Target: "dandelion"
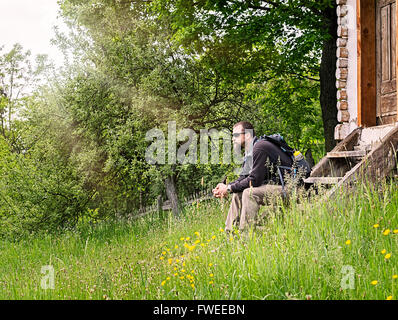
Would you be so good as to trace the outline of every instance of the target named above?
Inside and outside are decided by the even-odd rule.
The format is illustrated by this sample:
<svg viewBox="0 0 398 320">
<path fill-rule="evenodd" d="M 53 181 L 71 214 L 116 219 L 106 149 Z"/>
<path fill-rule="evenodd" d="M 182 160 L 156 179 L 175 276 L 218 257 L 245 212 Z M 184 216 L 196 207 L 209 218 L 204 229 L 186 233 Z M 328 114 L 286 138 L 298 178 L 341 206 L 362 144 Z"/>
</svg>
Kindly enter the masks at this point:
<svg viewBox="0 0 398 320">
<path fill-rule="evenodd" d="M 164 257 L 162 256 L 158 259 L 163 260 L 164 260 Z"/>
<path fill-rule="evenodd" d="M 374 224 L 373 227 L 375 228 L 379 228 L 379 224 Z"/>
<path fill-rule="evenodd" d="M 222 228 L 219 229 L 220 232 L 224 232 L 224 229 Z"/>
<path fill-rule="evenodd" d="M 211 278 L 215 276 L 214 275 L 212 272 L 210 275 Z"/>
<path fill-rule="evenodd" d="M 163 251 L 162 254 L 165 255 L 166 255 L 166 251 Z"/>
<path fill-rule="evenodd" d="M 374 281 L 371 281 L 372 286 L 373 285 L 377 285 L 378 281 L 376 280 L 372 280 Z"/>
<path fill-rule="evenodd" d="M 388 234 L 389 236 L 390 230 L 391 229 L 386 229 L 383 233 L 383 235 L 387 236 Z"/>
<path fill-rule="evenodd" d="M 178 259 L 175 260 L 177 264 L 178 263 L 181 261 Z"/>
<path fill-rule="evenodd" d="M 204 247 L 206 245 L 203 243 L 201 243 L 200 246 Z"/>
<path fill-rule="evenodd" d="M 392 277 L 393 279 L 397 279 L 398 277 L 398 275 L 394 274 Z"/>
<path fill-rule="evenodd" d="M 184 263 L 183 261 L 182 266 L 184 266 L 185 268 L 186 264 L 185 261 Z"/>
<path fill-rule="evenodd" d="M 172 278 L 168 277 L 167 276 L 166 280 L 170 280 Z"/>
<path fill-rule="evenodd" d="M 394 230 L 393 231 L 394 234 L 398 234 L 398 229 L 396 229 Z"/>
<path fill-rule="evenodd" d="M 345 243 L 346 245 L 350 245 L 351 244 L 351 240 L 347 240 Z"/>
<path fill-rule="evenodd" d="M 185 273 L 185 269 L 181 269 L 181 272 L 184 273 Z"/>
<path fill-rule="evenodd" d="M 383 254 L 387 253 L 386 252 L 386 249 L 384 249 L 380 252 Z"/>
<path fill-rule="evenodd" d="M 168 261 L 169 264 L 172 264 L 173 259 L 171 258 L 169 258 Z"/>
<path fill-rule="evenodd" d="M 389 259 L 391 257 L 391 253 L 389 253 L 385 255 L 385 259 Z"/>
<path fill-rule="evenodd" d="M 178 276 L 178 273 L 174 273 L 174 276 Z"/>
<path fill-rule="evenodd" d="M 209 281 L 209 283 L 211 286 L 214 282 L 213 281 Z"/>
<path fill-rule="evenodd" d="M 191 286 L 194 290 L 195 287 L 194 282 L 193 284 L 192 282 Z"/>
<path fill-rule="evenodd" d="M 165 280 L 161 282 L 161 286 L 164 286 L 166 284 L 166 280 Z"/>
<path fill-rule="evenodd" d="M 212 267 L 214 265 L 211 263 L 209 263 L 209 267 Z"/>
<path fill-rule="evenodd" d="M 211 238 L 212 240 L 216 239 L 216 236 L 214 234 Z"/>
<path fill-rule="evenodd" d="M 387 297 L 386 300 L 392 300 L 393 297 L 391 295 Z"/>
<path fill-rule="evenodd" d="M 185 240 L 188 241 L 190 240 L 190 237 L 186 237 Z"/>
<path fill-rule="evenodd" d="M 195 232 L 194 234 L 198 237 L 200 236 L 199 232 Z"/>
<path fill-rule="evenodd" d="M 186 239 L 183 237 L 181 237 L 180 240 L 183 241 Z"/>
<path fill-rule="evenodd" d="M 184 278 L 184 276 L 180 276 L 180 279 L 183 280 Z"/>
<path fill-rule="evenodd" d="M 174 248 L 177 249 L 180 247 L 177 245 L 176 244 Z"/>
<path fill-rule="evenodd" d="M 196 244 L 197 244 L 201 242 L 199 239 L 194 242 Z"/>
</svg>

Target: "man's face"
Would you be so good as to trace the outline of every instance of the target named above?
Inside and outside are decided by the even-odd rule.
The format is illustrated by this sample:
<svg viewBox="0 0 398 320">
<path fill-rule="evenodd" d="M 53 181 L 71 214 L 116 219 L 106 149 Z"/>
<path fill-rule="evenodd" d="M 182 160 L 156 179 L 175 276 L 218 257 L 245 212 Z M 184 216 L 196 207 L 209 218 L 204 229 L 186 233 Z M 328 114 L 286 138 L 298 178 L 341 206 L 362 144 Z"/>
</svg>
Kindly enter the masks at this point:
<svg viewBox="0 0 398 320">
<path fill-rule="evenodd" d="M 243 148 L 245 147 L 245 131 L 242 126 L 243 125 L 239 125 L 233 128 L 232 139 L 233 144 L 234 148 L 240 147 Z"/>
</svg>

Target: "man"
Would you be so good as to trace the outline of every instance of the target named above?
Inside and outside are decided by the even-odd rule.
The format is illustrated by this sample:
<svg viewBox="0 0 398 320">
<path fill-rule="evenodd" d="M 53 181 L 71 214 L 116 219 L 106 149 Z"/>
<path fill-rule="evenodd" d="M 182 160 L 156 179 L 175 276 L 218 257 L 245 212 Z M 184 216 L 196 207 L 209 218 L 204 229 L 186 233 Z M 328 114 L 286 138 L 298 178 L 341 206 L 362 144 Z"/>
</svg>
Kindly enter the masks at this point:
<svg viewBox="0 0 398 320">
<path fill-rule="evenodd" d="M 245 152 L 245 156 L 241 173 L 238 179 L 227 185 L 223 183 L 218 184 L 213 191 L 213 195 L 218 198 L 224 198 L 228 193 L 232 193 L 232 200 L 225 225 L 225 231 L 232 231 L 233 225 L 239 222 L 239 229 L 244 230 L 255 222 L 260 206 L 265 204 L 265 196 L 282 195 L 282 186 L 279 184 L 277 166 L 281 166 L 292 167 L 292 159 L 287 155 L 277 146 L 271 142 L 259 139 L 255 136 L 252 124 L 246 121 L 242 121 L 235 124 L 233 128 L 233 135 L 232 139 L 234 147 L 244 148 Z"/>
</svg>

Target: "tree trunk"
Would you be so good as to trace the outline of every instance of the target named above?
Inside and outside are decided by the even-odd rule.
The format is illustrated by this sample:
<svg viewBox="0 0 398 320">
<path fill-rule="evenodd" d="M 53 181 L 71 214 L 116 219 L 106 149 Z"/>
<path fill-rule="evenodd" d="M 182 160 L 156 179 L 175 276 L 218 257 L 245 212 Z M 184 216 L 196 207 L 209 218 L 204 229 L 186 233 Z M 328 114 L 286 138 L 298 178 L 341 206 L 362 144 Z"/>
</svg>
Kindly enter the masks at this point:
<svg viewBox="0 0 398 320">
<path fill-rule="evenodd" d="M 173 169 L 173 173 L 167 176 L 165 180 L 165 184 L 166 194 L 171 203 L 172 211 L 175 217 L 178 217 L 180 211 L 178 197 L 176 183 L 175 171 Z"/>
<path fill-rule="evenodd" d="M 325 9 L 324 16 L 325 25 L 328 29 L 329 38 L 325 40 L 323 44 L 321 64 L 320 67 L 320 101 L 322 112 L 323 125 L 324 129 L 325 147 L 326 151 L 330 151 L 336 144 L 334 137 L 334 131 L 335 127 L 338 123 L 337 118 L 337 93 L 335 71 L 336 71 L 337 29 L 337 20 L 336 5 L 332 5 L 334 7 Z"/>
</svg>

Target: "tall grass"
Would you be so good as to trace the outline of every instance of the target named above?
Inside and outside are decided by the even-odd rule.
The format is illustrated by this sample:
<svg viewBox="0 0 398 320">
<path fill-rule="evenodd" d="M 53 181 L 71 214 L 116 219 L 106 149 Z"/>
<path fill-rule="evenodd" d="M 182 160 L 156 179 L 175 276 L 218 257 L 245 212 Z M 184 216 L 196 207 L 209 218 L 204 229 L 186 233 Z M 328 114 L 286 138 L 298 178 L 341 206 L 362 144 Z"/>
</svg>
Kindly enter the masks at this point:
<svg viewBox="0 0 398 320">
<path fill-rule="evenodd" d="M 86 225 L 59 235 L 40 234 L 14 242 L 3 240 L 0 244 L 0 299 L 376 299 L 397 298 L 398 272 L 397 268 L 398 220 L 396 213 L 398 208 L 398 192 L 394 181 L 377 185 L 359 184 L 351 190 L 346 190 L 329 201 L 320 201 L 318 197 L 285 203 L 279 202 L 270 207 L 263 207 L 262 212 L 266 217 L 262 227 L 242 235 L 236 231 L 230 236 L 222 230 L 229 205 L 228 200 L 195 204 L 187 208 L 180 219 L 175 219 L 170 215 L 162 218 L 148 217 L 132 222 L 123 221 L 99 223 L 93 226 Z M 42 289 L 41 282 L 46 275 L 40 273 L 43 265 L 52 265 L 55 272 L 55 289 Z"/>
</svg>

